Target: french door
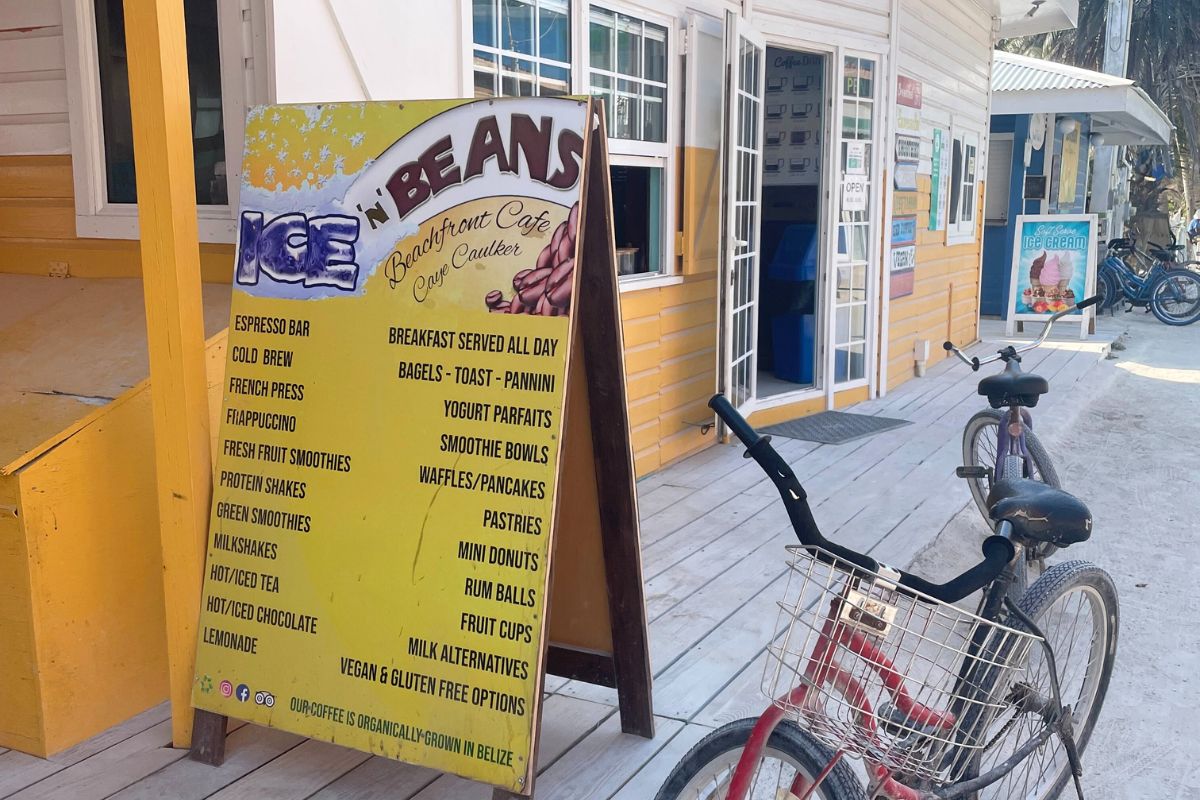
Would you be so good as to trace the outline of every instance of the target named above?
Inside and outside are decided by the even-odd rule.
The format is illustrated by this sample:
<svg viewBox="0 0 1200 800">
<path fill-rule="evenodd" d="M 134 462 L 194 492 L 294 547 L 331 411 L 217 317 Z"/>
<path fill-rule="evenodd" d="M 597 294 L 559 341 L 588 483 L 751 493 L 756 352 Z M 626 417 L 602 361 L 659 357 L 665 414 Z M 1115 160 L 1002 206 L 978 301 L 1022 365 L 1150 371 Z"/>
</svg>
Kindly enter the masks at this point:
<svg viewBox="0 0 1200 800">
<path fill-rule="evenodd" d="M 762 128 L 765 40 L 731 11 L 726 18 L 729 76 L 725 142 L 726 198 L 724 228 L 725 269 L 724 316 L 724 391 L 731 403 L 739 408 L 755 397 L 757 372 L 758 280 L 760 265 L 760 214 L 763 134 Z"/>
</svg>

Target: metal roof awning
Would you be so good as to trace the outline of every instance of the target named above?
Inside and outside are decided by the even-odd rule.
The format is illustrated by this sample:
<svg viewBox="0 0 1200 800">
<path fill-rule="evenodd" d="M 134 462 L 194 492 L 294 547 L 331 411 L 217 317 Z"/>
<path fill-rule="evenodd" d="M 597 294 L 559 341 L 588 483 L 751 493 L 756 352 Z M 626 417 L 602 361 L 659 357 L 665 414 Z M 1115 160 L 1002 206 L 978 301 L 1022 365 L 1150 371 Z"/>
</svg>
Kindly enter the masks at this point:
<svg viewBox="0 0 1200 800">
<path fill-rule="evenodd" d="M 1107 145 L 1167 145 L 1170 140 L 1172 126 L 1166 114 L 1131 80 L 1058 63 L 996 50 L 992 81 L 992 114 L 1089 114 L 1092 119 L 1092 132 L 1102 134 Z"/>
</svg>

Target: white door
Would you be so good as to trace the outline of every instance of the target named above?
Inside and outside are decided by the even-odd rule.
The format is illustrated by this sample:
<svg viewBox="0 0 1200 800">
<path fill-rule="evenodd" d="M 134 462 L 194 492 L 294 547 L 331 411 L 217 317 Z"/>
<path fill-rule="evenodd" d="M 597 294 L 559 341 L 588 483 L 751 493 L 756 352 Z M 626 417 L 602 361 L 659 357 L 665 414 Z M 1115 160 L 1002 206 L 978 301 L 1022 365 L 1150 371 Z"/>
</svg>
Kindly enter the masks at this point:
<svg viewBox="0 0 1200 800">
<path fill-rule="evenodd" d="M 726 207 L 724 231 L 724 261 L 725 393 L 734 407 L 742 407 L 755 396 L 757 364 L 756 354 L 758 277 L 760 265 L 760 243 L 759 238 L 762 156 L 762 125 L 765 41 L 734 13 L 727 13 L 729 79 L 727 125 L 724 151 L 726 155 Z"/>
</svg>

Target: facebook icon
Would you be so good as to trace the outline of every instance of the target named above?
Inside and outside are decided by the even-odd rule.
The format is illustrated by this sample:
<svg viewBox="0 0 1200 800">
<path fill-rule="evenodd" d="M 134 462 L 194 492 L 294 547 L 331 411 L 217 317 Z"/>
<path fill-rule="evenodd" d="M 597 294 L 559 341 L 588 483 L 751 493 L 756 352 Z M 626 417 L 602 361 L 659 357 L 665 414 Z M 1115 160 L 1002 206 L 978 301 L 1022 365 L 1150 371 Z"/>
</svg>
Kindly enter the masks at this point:
<svg viewBox="0 0 1200 800">
<path fill-rule="evenodd" d="M 245 684 L 238 684 L 235 695 L 239 701 L 244 702 L 248 700 L 250 696 L 250 692 L 249 687 Z"/>
</svg>

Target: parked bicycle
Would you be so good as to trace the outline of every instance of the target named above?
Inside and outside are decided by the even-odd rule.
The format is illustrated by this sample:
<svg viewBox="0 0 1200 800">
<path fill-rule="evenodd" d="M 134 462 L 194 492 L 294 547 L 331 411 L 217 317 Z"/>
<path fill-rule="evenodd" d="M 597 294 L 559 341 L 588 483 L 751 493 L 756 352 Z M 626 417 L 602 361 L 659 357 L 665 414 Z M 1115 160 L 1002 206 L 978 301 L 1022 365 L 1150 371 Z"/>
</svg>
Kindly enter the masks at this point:
<svg viewBox="0 0 1200 800">
<path fill-rule="evenodd" d="M 1155 257 L 1150 253 L 1141 252 L 1131 239 L 1111 239 L 1108 245 L 1108 255 L 1100 265 L 1097 276 L 1097 292 L 1101 299 L 1101 309 L 1114 308 L 1122 301 L 1128 305 L 1127 310 L 1137 307 L 1147 308 L 1163 323 L 1175 326 L 1189 325 L 1200 319 L 1200 275 L 1178 262 Z M 1151 260 L 1149 267 L 1142 271 L 1133 268 L 1128 261 L 1133 256 Z M 1157 255 L 1164 255 L 1174 251 L 1159 250 Z"/>
<path fill-rule="evenodd" d="M 1024 549 L 1050 543 L 1062 548 L 1089 538 L 1092 520 L 1086 507 L 1070 495 L 1026 478 L 999 481 L 992 510 L 997 531 L 983 543 L 983 561 L 946 583 L 936 584 L 824 539 L 814 519 L 804 490 L 789 466 L 721 395 L 709 403 L 776 485 L 801 544 L 791 547 L 790 580 L 781 609 L 782 631 L 769 646 L 764 688 L 774 700 L 761 717 L 729 723 L 706 736 L 676 765 L 656 800 L 861 800 L 865 797 L 904 800 L 1054 798 L 1073 778 L 1079 795 L 1080 758 L 1095 725 L 1110 678 L 1118 633 L 1118 601 L 1111 579 L 1099 568 L 1078 560 L 1054 566 L 1015 601 L 1008 590 L 1025 568 Z M 953 605 L 982 588 L 985 594 L 977 614 Z M 845 757 L 862 758 L 869 781 L 869 796 Z"/>
<path fill-rule="evenodd" d="M 971 495 L 985 520 L 989 519 L 989 497 L 997 479 L 1029 478 L 1059 489 L 1061 484 L 1048 451 L 1034 432 L 1032 415 L 1030 411 L 1049 390 L 1048 379 L 1021 370 L 1021 355 L 1042 345 L 1059 319 L 1097 304 L 1100 298 L 1097 294 L 1049 317 L 1036 341 L 1018 347 L 1009 345 L 986 358 L 968 357 L 950 341 L 944 342 L 943 347 L 977 372 L 982 365 L 1002 360 L 1006 366 L 1001 373 L 983 378 L 978 385 L 978 394 L 987 398 L 990 407 L 975 414 L 966 424 L 963 434 L 963 466 L 956 470 L 959 477 L 967 479 Z M 1054 552 L 1051 544 L 1026 549 L 1027 557 L 1035 562 Z"/>
</svg>

